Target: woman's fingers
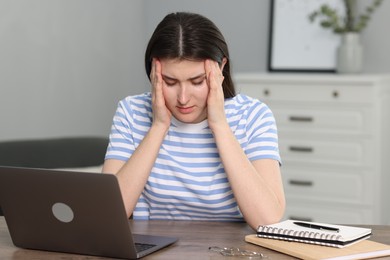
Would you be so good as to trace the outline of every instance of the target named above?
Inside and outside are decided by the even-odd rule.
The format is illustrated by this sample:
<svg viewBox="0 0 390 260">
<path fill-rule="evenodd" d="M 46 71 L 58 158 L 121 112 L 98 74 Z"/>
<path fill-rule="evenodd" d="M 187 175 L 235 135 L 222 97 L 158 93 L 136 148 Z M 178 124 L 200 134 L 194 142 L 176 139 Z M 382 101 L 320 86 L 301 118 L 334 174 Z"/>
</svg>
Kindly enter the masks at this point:
<svg viewBox="0 0 390 260">
<path fill-rule="evenodd" d="M 162 83 L 161 68 L 161 64 L 159 60 L 155 59 L 155 87 L 154 85 L 156 93 L 158 96 L 158 98 L 162 98 L 163 101 L 162 87 Z"/>
<path fill-rule="evenodd" d="M 205 68 L 207 76 L 207 81 L 209 88 L 209 93 L 207 102 L 208 108 L 208 119 L 209 125 L 213 130 L 213 127 L 221 123 L 226 121 L 226 118 L 224 108 L 224 96 L 223 92 L 222 83 L 224 78 L 221 69 L 216 61 L 207 60 L 205 63 Z"/>
<path fill-rule="evenodd" d="M 206 72 L 208 83 L 210 89 L 216 89 L 220 88 L 222 91 L 222 83 L 224 78 L 221 69 L 216 61 L 208 60 L 206 60 L 205 65 Z"/>
<path fill-rule="evenodd" d="M 167 108 L 165 104 L 165 100 L 163 92 L 162 67 L 159 60 L 154 58 L 152 62 L 151 78 L 152 86 L 152 97 L 153 117 L 153 121 L 157 123 L 158 122 L 162 122 L 165 126 L 169 127 L 171 114 Z"/>
<path fill-rule="evenodd" d="M 151 78 L 152 88 L 152 95 L 153 101 L 159 103 L 157 104 L 161 104 L 161 99 L 164 100 L 163 98 L 162 89 L 162 83 L 161 68 L 161 64 L 158 60 L 154 58 L 152 62 L 152 68 L 150 78 Z"/>
</svg>

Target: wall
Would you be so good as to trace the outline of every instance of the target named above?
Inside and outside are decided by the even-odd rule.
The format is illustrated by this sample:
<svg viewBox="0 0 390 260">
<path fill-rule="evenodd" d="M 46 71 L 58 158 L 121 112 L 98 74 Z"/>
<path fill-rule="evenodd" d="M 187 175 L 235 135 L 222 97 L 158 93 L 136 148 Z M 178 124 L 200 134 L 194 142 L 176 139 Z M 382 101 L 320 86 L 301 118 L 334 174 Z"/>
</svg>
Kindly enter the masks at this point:
<svg viewBox="0 0 390 260">
<path fill-rule="evenodd" d="M 143 1 L 111 0 L 0 0 L 0 140 L 64 136 L 91 135 L 104 136 L 108 135 L 112 119 L 118 100 L 131 93 L 139 93 L 144 91 L 146 82 L 142 63 L 144 43 Z"/>
<path fill-rule="evenodd" d="M 247 0 L 243 2 L 234 0 L 166 0 L 162 1 L 150 0 L 5 0 L 0 1 L 0 140 L 61 136 L 94 135 L 107 136 L 118 100 L 128 95 L 142 92 L 150 88 L 144 71 L 143 60 L 145 46 L 156 25 L 168 12 L 179 11 L 191 11 L 203 14 L 215 22 L 225 36 L 230 48 L 231 60 L 234 72 L 254 71 L 265 72 L 267 67 L 267 54 L 269 11 L 270 5 L 268 0 Z M 386 33 L 387 27 L 390 23 L 390 2 L 384 1 L 383 5 L 375 14 L 368 27 L 362 34 L 362 40 L 365 50 L 365 58 L 364 71 L 368 73 L 390 73 L 390 67 L 390 35 Z M 359 0 L 360 8 L 366 6 L 372 0 Z"/>
<path fill-rule="evenodd" d="M 361 41 L 364 48 L 364 73 L 390 73 L 390 53 L 389 49 L 390 43 L 390 35 L 388 31 L 390 23 L 390 1 L 384 0 L 381 6 L 373 15 L 367 27 L 363 32 Z M 371 0 L 358 0 L 359 5 L 359 9 L 363 9 L 373 1 Z"/>
</svg>

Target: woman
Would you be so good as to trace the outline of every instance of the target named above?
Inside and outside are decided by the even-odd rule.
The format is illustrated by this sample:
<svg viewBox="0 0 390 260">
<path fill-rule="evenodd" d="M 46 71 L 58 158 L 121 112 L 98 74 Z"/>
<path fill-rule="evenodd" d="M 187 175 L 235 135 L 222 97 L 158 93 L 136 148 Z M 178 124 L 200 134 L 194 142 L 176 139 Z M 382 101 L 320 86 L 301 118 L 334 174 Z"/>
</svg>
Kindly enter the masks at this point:
<svg viewBox="0 0 390 260">
<path fill-rule="evenodd" d="M 127 214 L 137 219 L 159 219 L 233 221 L 240 221 L 244 218 L 251 227 L 278 222 L 284 213 L 285 201 L 279 165 L 280 161 L 278 150 L 276 125 L 273 115 L 267 106 L 259 101 L 243 95 L 236 95 L 230 72 L 230 65 L 228 49 L 224 38 L 219 30 L 209 19 L 197 14 L 180 12 L 167 15 L 156 28 L 146 49 L 145 60 L 146 71 L 152 85 L 152 92 L 128 97 L 120 102 L 114 118 L 103 172 L 117 174 Z"/>
</svg>

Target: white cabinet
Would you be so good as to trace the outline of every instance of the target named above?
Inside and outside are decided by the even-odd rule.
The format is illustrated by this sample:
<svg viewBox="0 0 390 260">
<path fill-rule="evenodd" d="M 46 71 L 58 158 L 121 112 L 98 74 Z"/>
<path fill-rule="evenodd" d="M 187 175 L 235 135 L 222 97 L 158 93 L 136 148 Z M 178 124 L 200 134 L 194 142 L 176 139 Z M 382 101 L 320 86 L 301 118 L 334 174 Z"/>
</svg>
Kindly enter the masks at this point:
<svg viewBox="0 0 390 260">
<path fill-rule="evenodd" d="M 259 99 L 268 105 L 273 112 L 277 122 L 279 137 L 279 146 L 282 159 L 282 172 L 287 203 L 286 217 L 320 222 L 362 224 L 390 224 L 390 75 L 348 75 L 326 74 L 236 74 L 235 79 L 237 91 Z"/>
</svg>

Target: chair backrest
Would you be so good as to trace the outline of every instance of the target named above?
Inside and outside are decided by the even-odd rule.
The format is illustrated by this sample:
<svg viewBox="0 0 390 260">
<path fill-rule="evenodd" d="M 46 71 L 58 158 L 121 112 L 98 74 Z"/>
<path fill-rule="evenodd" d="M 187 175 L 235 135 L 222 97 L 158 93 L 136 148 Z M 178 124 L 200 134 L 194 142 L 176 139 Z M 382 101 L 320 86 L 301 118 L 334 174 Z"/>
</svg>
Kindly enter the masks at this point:
<svg viewBox="0 0 390 260">
<path fill-rule="evenodd" d="M 102 165 L 108 144 L 108 138 L 98 137 L 68 137 L 66 138 L 57 138 L 30 140 L 24 140 L 6 141 L 0 142 L 0 165 L 9 166 L 35 168 L 45 168 L 49 169 L 58 168 L 78 168 Z M 0 204 L 0 216 L 2 216 L 1 206 Z"/>
<path fill-rule="evenodd" d="M 108 139 L 99 137 L 70 137 L 68 138 L 54 138 L 50 139 L 22 140 L 8 141 L 0 142 L 0 165 L 9 166 L 40 168 L 68 168 L 85 167 L 97 165 L 101 165 L 103 162 L 108 143 Z"/>
</svg>

